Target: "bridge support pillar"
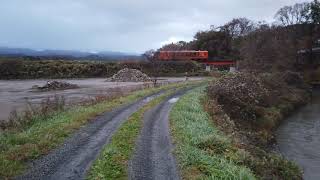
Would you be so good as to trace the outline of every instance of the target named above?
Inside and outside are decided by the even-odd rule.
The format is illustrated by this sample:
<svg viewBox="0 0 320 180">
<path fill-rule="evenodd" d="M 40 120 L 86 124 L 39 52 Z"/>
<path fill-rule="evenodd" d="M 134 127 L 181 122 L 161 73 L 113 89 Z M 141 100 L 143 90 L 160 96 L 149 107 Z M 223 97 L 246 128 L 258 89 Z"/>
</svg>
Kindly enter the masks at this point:
<svg viewBox="0 0 320 180">
<path fill-rule="evenodd" d="M 206 65 L 206 71 L 209 72 L 211 71 L 211 66 L 210 65 Z"/>
</svg>

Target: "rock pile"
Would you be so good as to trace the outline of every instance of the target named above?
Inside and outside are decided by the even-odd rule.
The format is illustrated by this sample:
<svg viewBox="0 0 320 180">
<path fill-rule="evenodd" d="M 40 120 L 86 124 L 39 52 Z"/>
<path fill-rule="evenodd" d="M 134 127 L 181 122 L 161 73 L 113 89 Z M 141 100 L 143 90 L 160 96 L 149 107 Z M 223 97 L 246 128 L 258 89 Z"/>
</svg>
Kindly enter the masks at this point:
<svg viewBox="0 0 320 180">
<path fill-rule="evenodd" d="M 151 81 L 151 78 L 147 75 L 146 74 L 141 72 L 141 71 L 134 69 L 130 69 L 126 68 L 121 70 L 120 71 L 112 76 L 109 80 L 109 81 L 114 82 L 144 82 Z"/>
<path fill-rule="evenodd" d="M 78 85 L 65 82 L 61 81 L 49 81 L 43 86 L 34 86 L 33 89 L 41 90 L 42 91 L 46 91 L 59 90 L 72 89 L 79 88 L 79 86 Z"/>
</svg>

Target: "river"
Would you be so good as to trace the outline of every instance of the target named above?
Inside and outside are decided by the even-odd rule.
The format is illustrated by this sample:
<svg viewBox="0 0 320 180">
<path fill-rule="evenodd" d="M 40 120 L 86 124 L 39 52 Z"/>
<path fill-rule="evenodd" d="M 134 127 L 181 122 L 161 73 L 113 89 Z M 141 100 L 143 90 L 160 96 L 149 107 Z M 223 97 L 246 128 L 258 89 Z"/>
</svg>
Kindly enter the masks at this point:
<svg viewBox="0 0 320 180">
<path fill-rule="evenodd" d="M 295 161 L 303 170 L 304 172 L 303 178 L 306 180 L 320 180 L 320 91 L 318 90 L 313 93 L 312 101 L 307 105 L 291 115 L 277 130 L 277 140 L 280 152 L 288 159 Z"/>
<path fill-rule="evenodd" d="M 102 78 L 87 78 L 83 79 L 69 79 L 57 80 L 60 81 L 65 81 L 71 83 L 76 84 L 81 88 L 73 89 L 55 91 L 43 92 L 31 90 L 32 86 L 37 85 L 41 86 L 45 84 L 49 79 L 35 80 L 0 80 L 0 121 L 8 119 L 11 111 L 16 110 L 20 111 L 25 109 L 27 104 L 26 102 L 30 103 L 33 105 L 39 104 L 44 100 L 55 95 L 59 95 L 65 97 L 67 103 L 77 103 L 85 100 L 91 98 L 98 96 L 111 96 L 120 92 L 124 93 L 124 94 L 135 90 L 143 88 L 147 84 L 151 84 L 153 83 L 133 82 L 106 82 L 106 79 Z M 185 81 L 185 77 L 165 77 L 158 81 L 160 84 L 173 83 Z M 201 80 L 201 77 L 193 77 L 188 79 L 191 81 L 196 80 Z"/>
</svg>

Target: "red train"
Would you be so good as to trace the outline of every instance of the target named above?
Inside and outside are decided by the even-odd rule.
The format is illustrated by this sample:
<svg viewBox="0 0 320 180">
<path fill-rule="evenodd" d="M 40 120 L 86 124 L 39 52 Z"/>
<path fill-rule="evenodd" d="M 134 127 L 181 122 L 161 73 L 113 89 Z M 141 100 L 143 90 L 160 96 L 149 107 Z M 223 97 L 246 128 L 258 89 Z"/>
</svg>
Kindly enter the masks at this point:
<svg viewBox="0 0 320 180">
<path fill-rule="evenodd" d="M 208 51 L 159 51 L 155 53 L 155 59 L 161 61 L 196 61 L 204 64 L 218 66 L 233 66 L 235 65 L 235 61 L 231 60 L 218 60 L 220 61 L 214 60 L 209 60 L 209 55 Z"/>
<path fill-rule="evenodd" d="M 189 61 L 187 60 L 196 61 L 207 61 L 209 56 L 208 55 L 208 51 L 159 51 L 155 54 L 155 58 L 158 60 L 163 61 Z"/>
</svg>

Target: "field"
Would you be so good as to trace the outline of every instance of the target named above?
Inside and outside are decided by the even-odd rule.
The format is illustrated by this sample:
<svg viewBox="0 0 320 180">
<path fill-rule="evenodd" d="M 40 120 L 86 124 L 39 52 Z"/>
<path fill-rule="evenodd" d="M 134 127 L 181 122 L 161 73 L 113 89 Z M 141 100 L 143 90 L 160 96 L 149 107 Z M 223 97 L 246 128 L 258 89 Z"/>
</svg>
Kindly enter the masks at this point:
<svg viewBox="0 0 320 180">
<path fill-rule="evenodd" d="M 124 68 L 130 68 L 137 69 L 151 76 L 184 76 L 187 71 L 189 75 L 199 75 L 203 74 L 202 69 L 204 69 L 201 65 L 193 62 L 155 62 L 153 63 L 144 61 L 142 62 L 106 62 L 84 61 L 48 60 L 37 61 L 29 60 L 19 60 L 12 59 L 8 60 L 0 60 L 0 79 L 37 79 L 50 78 L 48 79 L 85 78 L 109 77 L 111 76 L 120 70 Z"/>
</svg>

